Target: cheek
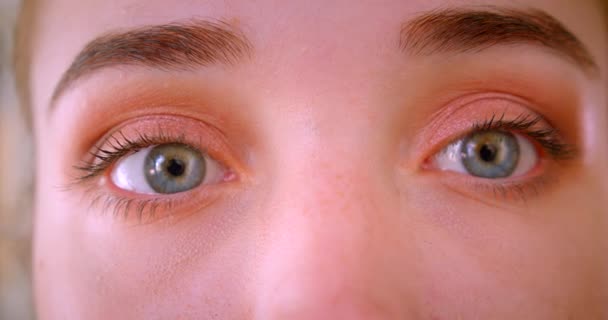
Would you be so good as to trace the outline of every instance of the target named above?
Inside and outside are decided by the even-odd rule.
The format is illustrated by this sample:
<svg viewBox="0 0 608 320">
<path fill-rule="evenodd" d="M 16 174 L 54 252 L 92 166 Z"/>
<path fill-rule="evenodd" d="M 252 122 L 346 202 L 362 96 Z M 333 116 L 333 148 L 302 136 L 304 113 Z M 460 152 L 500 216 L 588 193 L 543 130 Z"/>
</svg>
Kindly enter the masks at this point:
<svg viewBox="0 0 608 320">
<path fill-rule="evenodd" d="M 39 198 L 39 208 L 36 223 L 35 252 L 35 266 L 37 301 L 41 316 L 76 319 L 131 319 L 172 318 L 178 315 L 184 318 L 209 318 L 220 313 L 223 317 L 238 319 L 245 318 L 248 295 L 247 283 L 252 282 L 246 278 L 251 267 L 252 255 L 251 226 L 237 205 L 210 208 L 182 219 L 158 221 L 153 224 L 140 226 L 126 226 L 120 219 L 100 209 L 90 207 L 86 201 L 79 201 L 74 192 L 67 197 L 50 188 L 40 188 L 45 194 Z M 244 220 L 237 220 L 237 215 Z"/>
<path fill-rule="evenodd" d="M 594 314 L 599 311 L 589 306 L 597 308 L 602 305 L 596 290 L 601 271 L 588 266 L 597 265 L 593 258 L 577 255 L 578 248 L 574 248 L 568 243 L 550 232 L 520 226 L 516 229 L 498 230 L 496 238 L 483 240 L 474 235 L 463 241 L 442 233 L 420 235 L 420 257 L 416 263 L 420 266 L 421 275 L 414 280 L 421 304 L 428 306 L 427 311 L 440 318 L 449 318 L 455 315 L 459 315 L 464 318 L 474 318 L 480 315 L 490 316 L 498 314 L 516 319 L 524 315 L 532 315 L 539 319 L 559 318 L 565 313 L 582 314 Z"/>
<path fill-rule="evenodd" d="M 400 265 L 414 266 L 412 275 L 401 275 L 410 280 L 402 282 L 403 286 L 415 291 L 425 309 L 439 318 L 450 318 L 460 315 L 464 318 L 475 318 L 481 315 L 511 315 L 516 318 L 526 315 L 538 315 L 533 318 L 558 318 L 565 313 L 588 315 L 592 318 L 600 312 L 606 297 L 607 282 L 605 249 L 608 242 L 603 236 L 606 225 L 598 208 L 598 199 L 591 186 L 583 187 L 574 185 L 564 189 L 563 193 L 553 193 L 541 201 L 529 202 L 525 212 L 493 209 L 461 198 L 451 193 L 444 193 L 437 187 L 432 197 L 424 196 L 424 191 L 411 194 L 421 202 L 411 206 L 419 207 L 421 215 L 414 231 L 415 251 L 405 249 Z M 424 184 L 418 184 L 420 189 L 429 190 Z"/>
<path fill-rule="evenodd" d="M 592 249 L 585 249 L 586 237 L 577 229 L 565 234 L 562 221 L 524 223 L 523 218 L 501 217 L 495 212 L 462 212 L 463 220 L 408 221 L 409 227 L 382 226 L 375 234 L 383 237 L 360 236 L 356 242 L 350 242 L 350 250 L 344 251 L 344 241 L 352 235 L 354 225 L 338 227 L 327 226 L 321 234 L 302 227 L 308 222 L 295 219 L 267 224 L 270 235 L 290 230 L 280 239 L 259 237 L 260 223 L 252 216 L 272 216 L 268 208 L 258 212 L 220 208 L 175 224 L 155 227 L 125 228 L 119 221 L 70 202 L 42 202 L 47 211 L 39 211 L 37 225 L 35 271 L 41 314 L 52 314 L 70 318 L 104 319 L 111 318 L 147 318 L 162 315 L 175 316 L 177 309 L 184 318 L 221 313 L 228 318 L 249 318 L 250 305 L 264 303 L 251 298 L 273 295 L 271 289 L 254 283 L 281 283 L 294 289 L 300 301 L 313 301 L 326 290 L 329 283 L 339 288 L 342 280 L 353 279 L 371 291 L 392 292 L 387 300 L 407 297 L 406 301 L 395 302 L 437 317 L 488 315 L 495 314 L 537 314 L 550 318 L 565 310 L 585 311 L 582 307 L 598 299 L 590 290 L 597 285 L 600 270 L 593 269 Z M 339 271 L 340 277 L 326 278 L 317 268 Z M 290 271 L 297 271 L 294 279 L 284 277 Z M 403 215 L 417 215 L 415 210 L 404 210 Z M 468 217 L 477 217 L 479 222 L 465 221 Z M 353 262 L 346 265 L 355 266 L 345 269 L 344 259 Z M 419 214 L 442 214 L 430 210 Z M 338 260 L 330 251 L 342 255 Z M 234 222 L 244 216 L 244 222 Z M 554 210 L 556 216 L 564 213 Z"/>
<path fill-rule="evenodd" d="M 583 185 L 566 188 L 545 201 L 530 203 L 527 214 L 495 209 L 462 198 L 431 185 L 403 179 L 409 183 L 394 188 L 386 175 L 361 176 L 361 171 L 315 166 L 329 171 L 310 175 L 311 170 L 284 169 L 279 183 L 272 188 L 264 184 L 256 194 L 242 194 L 238 203 L 224 203 L 186 218 L 136 227 L 126 227 L 118 217 L 113 217 L 79 199 L 76 192 L 59 188 L 65 179 L 60 173 L 66 164 L 58 155 L 39 160 L 38 195 L 35 246 L 36 289 L 40 314 L 65 318 L 86 319 L 175 317 L 177 312 L 184 318 L 207 318 L 218 314 L 225 318 L 250 318 L 250 310 L 277 296 L 276 288 L 288 288 L 291 295 L 287 299 L 298 299 L 311 308 L 317 307 L 321 297 L 329 299 L 338 292 L 347 301 L 378 301 L 439 318 L 475 318 L 481 315 L 533 315 L 537 318 L 555 318 L 567 311 L 593 314 L 587 306 L 602 306 L 601 294 L 594 291 L 605 272 L 596 261 L 604 255 L 600 249 L 606 247 L 595 213 L 600 216 L 599 196 Z M 586 215 L 575 215 L 582 207 L 590 209 Z M 42 147 L 41 154 L 57 155 Z"/>
</svg>

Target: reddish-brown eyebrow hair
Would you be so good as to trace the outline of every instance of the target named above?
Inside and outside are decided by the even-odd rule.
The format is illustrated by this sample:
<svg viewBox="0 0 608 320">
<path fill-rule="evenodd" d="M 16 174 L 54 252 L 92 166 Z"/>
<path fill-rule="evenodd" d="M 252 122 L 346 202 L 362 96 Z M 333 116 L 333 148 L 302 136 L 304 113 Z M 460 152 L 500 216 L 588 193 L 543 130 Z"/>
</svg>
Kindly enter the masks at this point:
<svg viewBox="0 0 608 320">
<path fill-rule="evenodd" d="M 545 47 L 573 62 L 587 71 L 594 71 L 598 68 L 591 55 L 582 43 L 556 19 L 543 11 L 536 9 L 516 9 L 492 7 L 479 7 L 475 8 L 463 8 L 441 9 L 429 12 L 417 17 L 403 25 L 400 38 L 400 46 L 405 52 L 416 55 L 429 55 L 439 53 L 468 52 L 476 52 L 497 45 L 526 43 Z"/>
<path fill-rule="evenodd" d="M 81 77 L 103 68 L 122 65 L 132 65 L 145 66 L 163 70 L 189 70 L 196 67 L 219 63 L 230 65 L 236 63 L 244 57 L 252 56 L 253 47 L 243 34 L 226 23 L 200 20 L 192 20 L 187 22 L 138 28 L 130 31 L 111 33 L 92 40 L 79 54 L 61 78 L 52 96 L 51 107 L 60 95 Z M 597 70 L 597 65 L 583 44 L 557 20 L 542 11 L 534 9 L 524 10 L 487 7 L 479 9 L 464 8 L 442 9 L 424 13 L 403 25 L 400 35 L 400 48 L 406 52 L 418 55 L 455 52 L 475 52 L 500 44 L 528 43 L 548 48 L 572 61 L 587 71 Z"/>
<path fill-rule="evenodd" d="M 197 67 L 220 63 L 228 65 L 236 64 L 239 60 L 252 54 L 252 46 L 243 34 L 225 22 L 213 22 L 201 20 L 191 20 L 187 22 L 137 28 L 126 32 L 115 32 L 107 34 L 95 39 L 86 45 L 63 75 L 58 84 L 52 97 L 51 106 L 58 97 L 78 79 L 93 72 L 104 68 L 121 65 L 130 65 L 145 66 L 165 70 L 189 70 Z"/>
</svg>

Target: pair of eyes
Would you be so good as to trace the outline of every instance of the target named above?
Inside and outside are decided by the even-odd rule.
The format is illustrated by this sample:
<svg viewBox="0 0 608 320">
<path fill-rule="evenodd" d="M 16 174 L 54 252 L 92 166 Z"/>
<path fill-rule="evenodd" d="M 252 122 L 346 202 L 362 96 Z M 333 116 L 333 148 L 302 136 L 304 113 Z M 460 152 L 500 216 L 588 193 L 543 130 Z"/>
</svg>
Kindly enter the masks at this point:
<svg viewBox="0 0 608 320">
<path fill-rule="evenodd" d="M 185 192 L 205 184 L 221 183 L 225 178 L 228 171 L 218 161 L 202 151 L 183 143 L 168 143 L 147 147 L 122 157 L 111 170 L 110 176 L 114 185 L 122 189 L 141 194 L 169 194 Z M 483 179 L 502 179 L 524 175 L 536 167 L 540 156 L 530 139 L 520 134 L 501 130 L 480 130 L 455 140 L 430 158 L 431 166 L 437 170 L 450 171 Z"/>
</svg>

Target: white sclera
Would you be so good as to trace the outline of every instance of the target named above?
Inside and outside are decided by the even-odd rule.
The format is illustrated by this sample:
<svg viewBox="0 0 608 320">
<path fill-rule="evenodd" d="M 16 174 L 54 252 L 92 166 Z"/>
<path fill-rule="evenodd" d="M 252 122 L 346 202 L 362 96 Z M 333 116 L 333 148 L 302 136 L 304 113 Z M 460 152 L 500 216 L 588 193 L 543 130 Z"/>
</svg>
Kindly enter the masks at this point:
<svg viewBox="0 0 608 320">
<path fill-rule="evenodd" d="M 149 152 L 155 147 L 148 147 L 125 157 L 117 162 L 111 174 L 112 182 L 118 187 L 125 190 L 141 193 L 150 194 L 157 194 L 149 185 L 145 177 L 144 166 L 145 160 Z"/>
<path fill-rule="evenodd" d="M 461 154 L 461 147 L 464 139 L 459 139 L 449 145 L 437 154 L 434 157 L 433 162 L 435 167 L 440 170 L 457 172 L 470 175 L 462 162 L 465 155 Z M 514 177 L 524 175 L 535 167 L 539 160 L 538 154 L 532 143 L 526 138 L 518 134 L 514 134 L 515 137 L 519 146 L 519 157 L 517 166 L 511 176 Z"/>
<path fill-rule="evenodd" d="M 160 194 L 154 191 L 147 181 L 144 170 L 146 157 L 155 146 L 151 146 L 140 150 L 124 157 L 117 162 L 110 174 L 112 182 L 119 188 L 137 193 L 146 194 Z M 205 176 L 200 184 L 216 183 L 221 182 L 224 177 L 224 171 L 221 165 L 206 155 L 203 155 L 205 163 Z"/>
</svg>

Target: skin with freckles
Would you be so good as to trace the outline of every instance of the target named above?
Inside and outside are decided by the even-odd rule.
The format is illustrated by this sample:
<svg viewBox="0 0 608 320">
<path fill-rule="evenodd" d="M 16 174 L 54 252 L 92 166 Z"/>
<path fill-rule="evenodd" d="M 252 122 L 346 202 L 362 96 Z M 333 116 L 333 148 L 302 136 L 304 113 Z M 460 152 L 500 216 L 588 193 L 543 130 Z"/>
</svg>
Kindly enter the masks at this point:
<svg viewBox="0 0 608 320">
<path fill-rule="evenodd" d="M 41 0 L 36 3 L 31 34 L 30 96 L 37 149 L 37 190 L 34 247 L 34 272 L 38 318 L 44 319 L 608 319 L 608 216 L 606 186 L 608 150 L 608 25 L 596 1 L 539 0 L 523 1 L 342 1 L 285 1 Z M 127 189 L 112 175 L 122 163 L 136 164 L 119 172 L 144 174 L 135 161 L 121 161 L 148 147 L 171 143 L 187 146 L 209 160 L 209 178 L 190 190 L 169 194 L 138 192 L 136 181 Z M 533 167 L 508 178 L 480 177 L 439 160 L 448 146 L 472 132 L 508 131 L 533 145 L 520 154 L 519 163 L 533 163 Z M 497 37 L 502 27 L 477 34 L 471 13 L 488 18 L 517 17 L 507 38 Z M 457 31 L 441 42 L 423 42 L 448 31 Z M 528 23 L 541 23 L 535 34 L 518 28 Z M 182 44 L 170 42 L 185 33 Z"/>
</svg>

